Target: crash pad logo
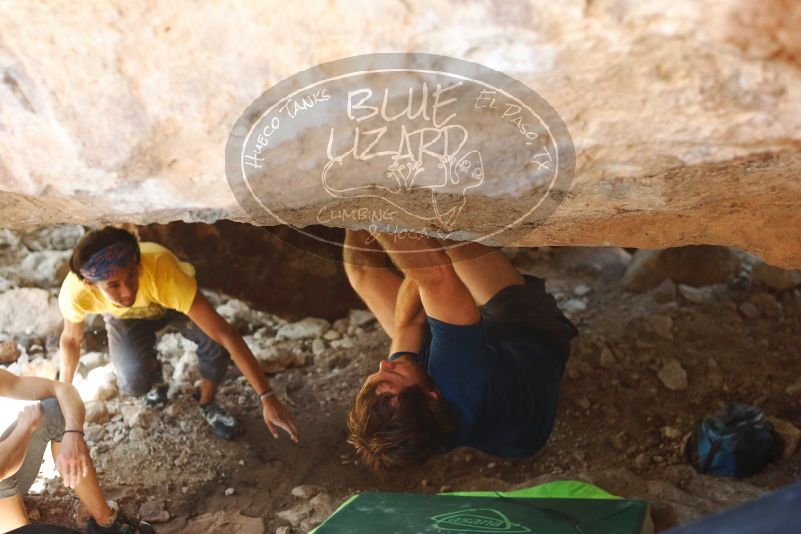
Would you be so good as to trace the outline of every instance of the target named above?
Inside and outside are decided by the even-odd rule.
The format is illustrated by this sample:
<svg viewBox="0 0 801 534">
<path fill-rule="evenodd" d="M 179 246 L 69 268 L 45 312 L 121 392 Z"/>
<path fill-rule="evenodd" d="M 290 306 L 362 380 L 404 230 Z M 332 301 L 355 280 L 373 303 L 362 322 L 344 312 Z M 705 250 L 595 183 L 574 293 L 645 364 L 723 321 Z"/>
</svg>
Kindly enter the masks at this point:
<svg viewBox="0 0 801 534">
<path fill-rule="evenodd" d="M 570 189 L 576 156 L 567 128 L 552 107 L 529 87 L 502 73 L 466 60 L 427 54 L 371 54 L 320 64 L 276 84 L 250 105 L 238 119 L 226 144 L 226 175 L 238 202 L 258 225 L 288 225 L 303 235 L 310 224 L 398 233 L 407 230 L 439 238 L 492 242 L 499 234 L 516 229 L 531 229 L 546 219 Z"/>
<path fill-rule="evenodd" d="M 502 512 L 493 509 L 482 508 L 464 510 L 437 515 L 431 518 L 434 528 L 441 531 L 465 533 L 528 533 L 533 532 L 527 527 L 510 521 Z"/>
</svg>

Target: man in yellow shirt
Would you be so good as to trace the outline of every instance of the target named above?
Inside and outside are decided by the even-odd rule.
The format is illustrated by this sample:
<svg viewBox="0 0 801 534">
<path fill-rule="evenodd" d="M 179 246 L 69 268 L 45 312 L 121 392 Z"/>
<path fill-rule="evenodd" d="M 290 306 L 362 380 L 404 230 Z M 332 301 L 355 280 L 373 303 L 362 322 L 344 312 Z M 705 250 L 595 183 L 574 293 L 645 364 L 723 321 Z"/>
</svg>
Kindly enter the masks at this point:
<svg viewBox="0 0 801 534">
<path fill-rule="evenodd" d="M 196 395 L 202 414 L 218 436 L 231 440 L 237 433 L 236 421 L 221 404 L 215 401 L 216 391 L 231 358 L 260 397 L 265 422 L 274 437 L 278 436 L 277 428 L 282 428 L 297 442 L 297 429 L 291 416 L 274 394 L 259 364 L 241 336 L 211 305 L 198 289 L 193 265 L 179 260 L 166 248 L 155 243 L 140 242 L 130 233 L 119 228 L 107 227 L 87 233 L 77 244 L 70 259 L 70 272 L 62 284 L 58 300 L 65 326 L 60 339 L 61 380 L 71 382 L 77 367 L 84 328 L 83 321 L 87 314 L 103 314 L 108 335 L 110 357 L 115 368 L 121 389 L 127 394 L 145 397 L 149 405 L 166 402 L 166 390 L 155 348 L 157 331 L 169 325 L 176 327 L 183 336 L 196 343 L 201 383 Z"/>
</svg>

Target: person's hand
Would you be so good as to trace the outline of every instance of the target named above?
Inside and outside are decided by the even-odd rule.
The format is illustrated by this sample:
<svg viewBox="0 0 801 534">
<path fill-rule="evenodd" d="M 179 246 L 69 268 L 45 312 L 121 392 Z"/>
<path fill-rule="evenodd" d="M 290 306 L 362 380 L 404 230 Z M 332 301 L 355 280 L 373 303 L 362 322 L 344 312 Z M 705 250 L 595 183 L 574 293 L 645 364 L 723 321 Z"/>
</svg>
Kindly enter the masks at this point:
<svg viewBox="0 0 801 534">
<path fill-rule="evenodd" d="M 17 424 L 20 428 L 27 429 L 32 433 L 39 427 L 43 419 L 44 415 L 40 404 L 36 403 L 25 407 L 18 416 L 17 420 Z"/>
<path fill-rule="evenodd" d="M 88 476 L 91 463 L 89 451 L 82 434 L 73 432 L 68 432 L 63 435 L 62 441 L 56 462 L 56 466 L 66 486 L 73 489 L 80 483 L 83 478 Z"/>
<path fill-rule="evenodd" d="M 292 440 L 297 443 L 298 441 L 298 432 L 292 416 L 283 404 L 277 399 L 275 395 L 271 395 L 262 399 L 264 421 L 274 438 L 278 438 L 278 431 L 276 427 L 280 428 L 287 432 Z"/>
</svg>

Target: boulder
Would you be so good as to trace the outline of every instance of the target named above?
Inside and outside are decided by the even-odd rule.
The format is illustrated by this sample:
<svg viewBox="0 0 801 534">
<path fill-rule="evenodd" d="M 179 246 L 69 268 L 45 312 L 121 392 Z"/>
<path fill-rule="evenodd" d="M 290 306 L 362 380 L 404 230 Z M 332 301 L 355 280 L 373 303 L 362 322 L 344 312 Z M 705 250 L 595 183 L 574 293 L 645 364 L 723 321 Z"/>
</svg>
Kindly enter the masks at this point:
<svg viewBox="0 0 801 534">
<path fill-rule="evenodd" d="M 311 348 L 312 352 L 315 357 L 320 355 L 324 353 L 326 349 L 326 346 L 323 340 L 318 338 L 313 340 Z"/>
<path fill-rule="evenodd" d="M 111 399 L 118 395 L 118 386 L 116 380 L 116 375 L 113 370 L 112 366 L 109 364 L 104 366 L 93 369 L 88 372 L 85 379 L 76 376 L 74 383 L 84 401 L 103 401 Z"/>
<path fill-rule="evenodd" d="M 0 332 L 13 336 L 33 336 L 47 337 L 59 334 L 63 324 L 63 319 L 59 311 L 56 299 L 47 290 L 36 288 L 17 288 L 0 294 Z"/>
<path fill-rule="evenodd" d="M 585 300 L 577 298 L 571 298 L 559 306 L 566 315 L 576 315 L 587 310 L 587 304 Z"/>
<path fill-rule="evenodd" d="M 752 275 L 754 280 L 771 288 L 781 290 L 787 290 L 801 285 L 801 270 L 797 269 L 783 269 L 775 267 L 763 262 L 759 262 L 752 268 Z"/>
<path fill-rule="evenodd" d="M 758 308 L 761 313 L 768 317 L 775 318 L 782 314 L 782 306 L 776 299 L 773 294 L 763 291 L 752 293 L 749 302 L 753 303 Z"/>
<path fill-rule="evenodd" d="M 661 337 L 672 341 L 674 337 L 673 330 L 673 321 L 671 317 L 667 315 L 655 315 L 648 318 L 648 325 L 652 331 Z"/>
<path fill-rule="evenodd" d="M 296 528 L 300 528 L 303 532 L 307 532 L 319 524 L 332 514 L 335 508 L 335 503 L 329 494 L 322 492 L 303 491 L 303 501 L 291 508 L 277 513 L 278 517 L 290 523 Z M 315 493 L 311 498 L 307 497 L 313 493 Z"/>
<path fill-rule="evenodd" d="M 592 291 L 592 288 L 584 284 L 578 284 L 573 290 L 573 294 L 578 297 L 582 297 L 587 295 L 588 294 Z"/>
<path fill-rule="evenodd" d="M 739 259 L 729 248 L 713 246 L 688 246 L 659 250 L 640 250 L 635 253 L 622 281 L 624 287 L 631 292 L 642 292 L 656 287 L 667 278 L 678 284 L 685 284 L 693 286 L 702 286 L 726 282 L 736 274 L 740 263 Z"/>
<path fill-rule="evenodd" d="M 96 443 L 100 441 L 104 438 L 106 434 L 106 430 L 104 425 L 87 423 L 84 430 L 84 435 L 85 439 L 88 443 L 92 444 Z"/>
<path fill-rule="evenodd" d="M 677 290 L 676 284 L 668 278 L 663 281 L 651 291 L 651 295 L 654 300 L 659 303 L 666 303 L 676 300 Z"/>
<path fill-rule="evenodd" d="M 85 420 L 87 424 L 100 424 L 108 422 L 110 418 L 110 416 L 105 402 L 101 401 L 90 401 L 85 403 Z"/>
<path fill-rule="evenodd" d="M 125 425 L 132 428 L 135 427 L 146 428 L 155 423 L 157 416 L 152 409 L 146 406 L 138 404 L 127 404 L 122 406 L 121 411 Z"/>
<path fill-rule="evenodd" d="M 19 347 L 18 349 L 16 342 L 9 340 L 0 342 L 0 364 L 6 365 L 16 362 L 20 355 Z"/>
<path fill-rule="evenodd" d="M 313 485 L 303 485 L 294 487 L 291 491 L 291 495 L 304 499 L 310 499 L 319 494 L 324 490 L 321 486 Z"/>
<path fill-rule="evenodd" d="M 683 284 L 678 286 L 678 292 L 684 301 L 695 304 L 702 304 L 710 298 L 709 287 L 695 287 Z"/>
<path fill-rule="evenodd" d="M 187 353 L 196 354 L 197 346 L 195 343 L 178 333 L 172 332 L 161 335 L 156 345 L 156 349 L 163 358 L 169 361 L 176 361 Z"/>
<path fill-rule="evenodd" d="M 558 190 L 559 209 L 543 223 L 534 220 L 490 240 L 492 245 L 611 245 L 653 249 L 705 243 L 724 244 L 751 250 L 776 266 L 801 267 L 800 113 L 797 106 L 800 77 L 797 23 L 799 3 L 776 0 L 679 0 L 580 2 L 529 0 L 478 3 L 465 10 L 457 0 L 378 1 L 358 10 L 346 1 L 321 8 L 312 0 L 277 5 L 245 0 L 233 11 L 228 5 L 181 0 L 119 7 L 76 1 L 67 15 L 58 5 L 11 0 L 0 17 L 4 71 L 0 157 L 3 164 L 1 213 L 4 226 L 19 227 L 66 222 L 76 223 L 252 220 L 237 203 L 226 181 L 223 149 L 234 120 L 263 90 L 312 65 L 373 50 L 426 51 L 471 60 L 508 74 L 535 90 L 561 113 L 578 150 L 575 177 L 568 190 Z M 509 225 L 504 216 L 520 202 L 531 203 L 542 192 L 523 156 L 519 165 L 496 185 L 471 195 L 471 204 L 455 229 L 461 238 L 476 238 Z M 326 160 L 326 150 L 286 150 L 292 169 L 275 178 L 266 194 L 282 201 L 277 215 L 296 228 L 315 223 L 325 191 L 308 187 L 288 188 L 299 169 L 319 169 Z M 270 54 L 254 54 L 252 46 L 270 34 Z M 327 131 L 318 119 L 305 122 L 303 132 Z M 211 253 L 207 257 L 224 265 L 237 256 Z M 351 221 L 330 221 L 330 226 L 362 225 Z M 246 276 L 227 283 L 245 288 Z"/>
<path fill-rule="evenodd" d="M 108 364 L 109 362 L 109 357 L 108 353 L 102 352 L 92 351 L 83 354 L 80 358 L 80 363 L 89 371 Z"/>
<path fill-rule="evenodd" d="M 364 326 L 376 320 L 375 316 L 369 310 L 357 309 L 351 309 L 349 315 L 349 320 L 351 325 L 357 327 Z"/>
<path fill-rule="evenodd" d="M 760 311 L 754 303 L 750 301 L 745 301 L 738 306 L 739 311 L 747 318 L 752 319 L 759 317 Z"/>
<path fill-rule="evenodd" d="M 797 382 L 795 383 L 790 385 L 785 388 L 785 391 L 788 396 L 797 396 L 801 395 L 801 382 Z"/>
<path fill-rule="evenodd" d="M 61 224 L 51 226 L 39 227 L 32 231 L 24 233 L 20 236 L 20 243 L 24 245 L 28 250 L 37 252 L 42 251 L 70 251 L 85 233 L 85 228 L 80 225 Z"/>
<path fill-rule="evenodd" d="M 261 364 L 262 368 L 265 373 L 272 374 L 278 373 L 292 367 L 300 367 L 306 365 L 306 357 L 304 353 L 297 348 L 291 347 L 282 347 L 269 347 L 255 355 Z"/>
<path fill-rule="evenodd" d="M 142 504 L 139 510 L 139 516 L 141 519 L 150 523 L 163 523 L 169 521 L 171 516 L 168 510 L 165 509 L 165 503 L 161 500 L 149 500 Z"/>
<path fill-rule="evenodd" d="M 295 340 L 321 337 L 330 329 L 331 325 L 328 321 L 318 318 L 308 317 L 300 321 L 293 323 L 286 324 L 279 329 L 276 335 L 277 340 L 288 339 Z"/>
<path fill-rule="evenodd" d="M 0 276 L 0 293 L 6 292 L 14 288 L 18 285 L 4 276 Z"/>
<path fill-rule="evenodd" d="M 275 318 L 262 311 L 252 309 L 248 304 L 241 300 L 234 298 L 230 298 L 216 308 L 217 312 L 241 332 L 247 332 L 253 329 L 259 329 L 265 327 L 273 327 L 276 322 Z"/>
<path fill-rule="evenodd" d="M 782 447 L 781 459 L 786 460 L 790 458 L 796 451 L 801 440 L 801 431 L 789 421 L 775 417 L 767 417 L 772 425 Z"/>
<path fill-rule="evenodd" d="M 60 287 L 69 271 L 68 261 L 71 251 L 56 251 L 46 250 L 32 253 L 25 257 L 16 271 L 20 277 L 24 282 L 46 288 L 55 287 Z"/>
<path fill-rule="evenodd" d="M 337 349 L 348 349 L 354 347 L 354 340 L 350 337 L 342 337 L 344 338 L 334 340 L 330 342 L 330 347 Z"/>
</svg>

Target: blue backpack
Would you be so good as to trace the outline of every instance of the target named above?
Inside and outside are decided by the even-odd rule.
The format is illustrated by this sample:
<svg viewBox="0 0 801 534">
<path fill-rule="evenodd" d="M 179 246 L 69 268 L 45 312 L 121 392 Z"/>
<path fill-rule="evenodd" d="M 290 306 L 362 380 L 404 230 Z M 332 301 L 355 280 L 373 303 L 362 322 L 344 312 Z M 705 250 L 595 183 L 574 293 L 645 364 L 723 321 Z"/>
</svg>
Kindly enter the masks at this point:
<svg viewBox="0 0 801 534">
<path fill-rule="evenodd" d="M 688 460 L 698 472 L 724 476 L 745 477 L 755 474 L 768 463 L 777 458 L 781 451 L 779 443 L 774 433 L 772 424 L 766 419 L 762 410 L 753 406 L 737 403 L 731 403 L 727 407 L 704 420 L 700 423 L 693 434 L 687 447 Z"/>
</svg>

